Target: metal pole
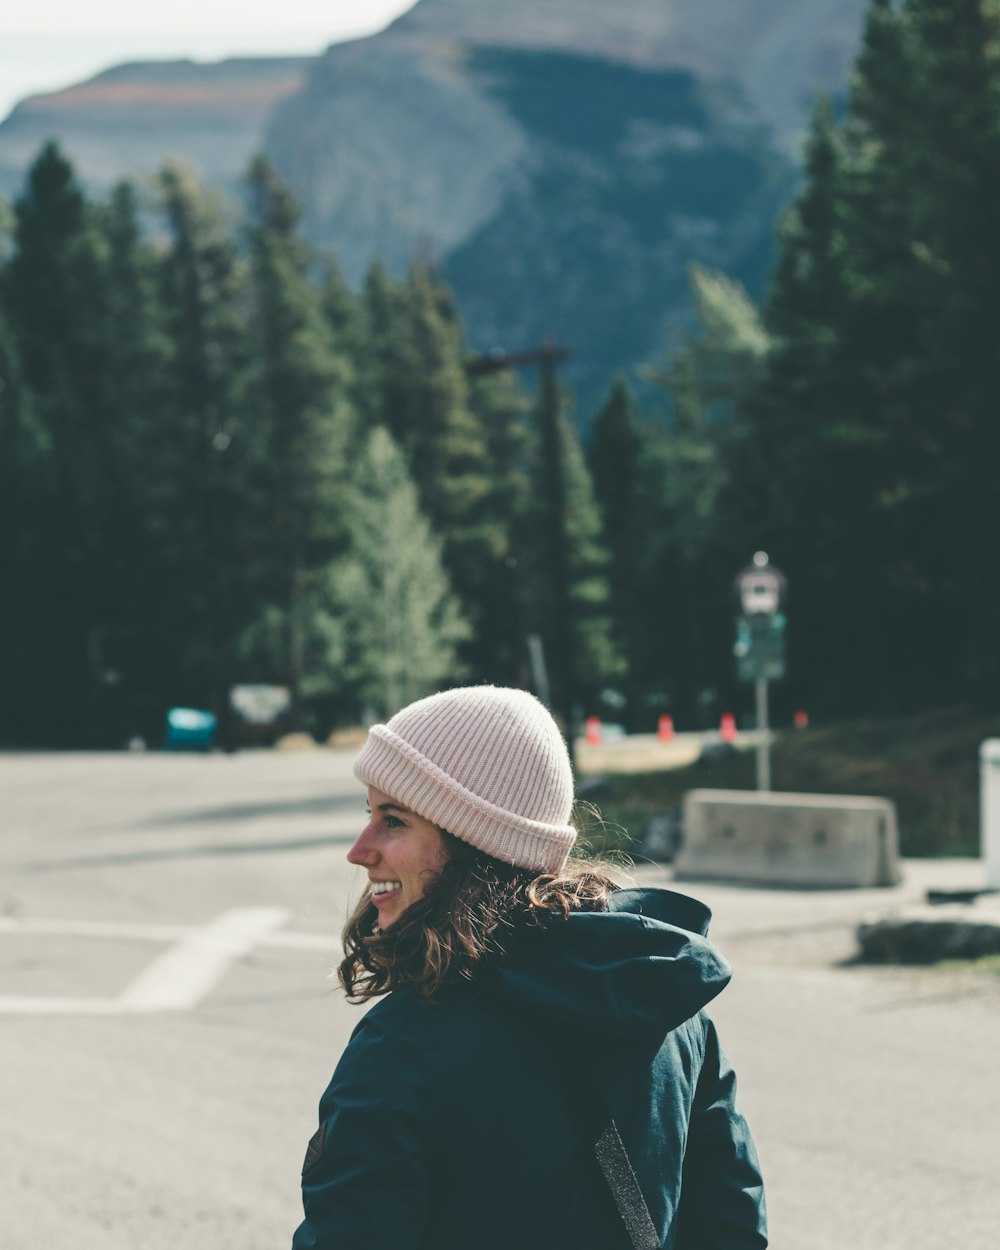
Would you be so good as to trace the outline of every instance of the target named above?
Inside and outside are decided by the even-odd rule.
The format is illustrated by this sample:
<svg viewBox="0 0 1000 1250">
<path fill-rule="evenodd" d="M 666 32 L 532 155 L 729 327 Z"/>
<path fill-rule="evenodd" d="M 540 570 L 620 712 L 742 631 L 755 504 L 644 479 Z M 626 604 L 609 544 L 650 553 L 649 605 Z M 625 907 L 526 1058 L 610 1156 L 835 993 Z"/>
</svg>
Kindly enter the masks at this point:
<svg viewBox="0 0 1000 1250">
<path fill-rule="evenodd" d="M 980 853 L 985 863 L 987 888 L 1000 889 L 1000 739 L 986 739 L 980 746 L 980 771 L 981 793 L 980 818 Z"/>
<path fill-rule="evenodd" d="M 766 678 L 757 678 L 755 682 L 757 732 L 758 736 L 756 752 L 757 774 L 757 791 L 771 791 L 770 770 L 770 738 L 768 718 L 768 682 Z"/>
<path fill-rule="evenodd" d="M 540 364 L 540 411 L 547 506 L 549 568 L 553 592 L 553 634 L 556 641 L 555 654 L 549 657 L 557 676 L 555 697 L 557 708 L 562 716 L 566 740 L 572 745 L 575 736 L 576 682 L 573 614 L 571 602 L 568 539 L 566 531 L 566 488 L 560 430 L 560 404 L 555 368 L 557 357 L 543 346 Z"/>
<path fill-rule="evenodd" d="M 536 633 L 528 634 L 527 641 L 533 683 L 537 694 L 542 703 L 549 707 L 551 706 L 551 693 L 545 659 L 542 638 Z"/>
</svg>

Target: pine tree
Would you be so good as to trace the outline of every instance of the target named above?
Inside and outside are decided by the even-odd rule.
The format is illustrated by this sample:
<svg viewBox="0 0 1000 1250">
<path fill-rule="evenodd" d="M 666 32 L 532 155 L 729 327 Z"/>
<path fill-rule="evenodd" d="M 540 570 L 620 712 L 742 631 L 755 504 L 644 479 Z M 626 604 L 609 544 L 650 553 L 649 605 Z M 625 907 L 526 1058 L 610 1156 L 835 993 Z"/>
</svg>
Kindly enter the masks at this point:
<svg viewBox="0 0 1000 1250">
<path fill-rule="evenodd" d="M 333 257 L 320 258 L 322 311 L 332 336 L 332 341 L 340 363 L 341 380 L 346 389 L 347 399 L 357 418 L 357 426 L 360 431 L 364 413 L 366 399 L 361 362 L 369 350 L 365 335 L 365 321 L 361 298 L 351 291 Z"/>
<path fill-rule="evenodd" d="M 36 557 L 46 576 L 33 597 L 36 611 L 31 643 L 37 653 L 35 699 L 24 711 L 26 736 L 48 733 L 65 743 L 104 744 L 104 641 L 117 624 L 111 617 L 115 567 L 113 556 L 116 488 L 121 479 L 113 411 L 109 401 L 110 370 L 106 328 L 107 304 L 99 242 L 90 212 L 71 167 L 55 144 L 46 144 L 30 170 L 25 191 L 16 204 L 15 251 L 3 273 L 3 302 L 24 384 L 32 394 L 33 424 L 47 452 L 39 464 Z M 50 719 L 55 705 L 62 710 L 57 725 Z"/>
<path fill-rule="evenodd" d="M 510 557 L 512 515 L 498 493 L 497 470 L 509 453 L 510 431 L 487 434 L 485 416 L 472 404 L 463 359 L 461 329 L 450 293 L 424 266 L 413 266 L 404 284 L 395 282 L 376 264 L 368 274 L 363 294 L 367 346 L 358 368 L 359 384 L 367 394 L 359 401 L 367 422 L 383 422 L 405 454 L 420 495 L 421 506 L 444 543 L 444 559 L 456 591 L 474 626 L 464 658 L 481 674 L 509 665 L 509 639 L 497 637 L 494 651 L 497 565 Z M 501 392 L 479 389 L 479 397 Z"/>
<path fill-rule="evenodd" d="M 838 340 L 832 366 L 842 385 L 839 421 L 831 421 L 827 444 L 815 459 L 829 458 L 818 494 L 807 480 L 822 545 L 804 558 L 803 619 L 797 646 L 812 638 L 812 656 L 801 656 L 804 665 L 820 672 L 824 662 L 846 708 L 863 701 L 882 706 L 902 707 L 915 661 L 928 674 L 927 660 L 910 646 L 919 634 L 913 622 L 927 617 L 912 600 L 919 577 L 912 563 L 914 531 L 911 501 L 927 492 L 917 483 L 926 475 L 921 435 L 914 436 L 923 393 L 930 381 L 930 359 L 923 347 L 928 315 L 939 299 L 940 275 L 931 263 L 914 212 L 925 180 L 919 169 L 926 159 L 923 94 L 917 71 L 917 45 L 904 10 L 878 0 L 870 10 L 855 70 L 842 144 L 843 158 L 840 196 L 841 267 L 846 297 L 838 311 Z M 830 613 L 828 585 L 848 577 L 857 589 L 838 614 Z M 840 653 L 858 657 L 846 674 L 829 661 L 839 644 Z M 846 484 L 836 494 L 833 482 Z"/>
<path fill-rule="evenodd" d="M 268 599 L 283 612 L 286 639 L 281 669 L 291 686 L 296 714 L 303 680 L 304 593 L 309 571 L 326 566 L 344 542 L 344 485 L 348 453 L 354 433 L 354 414 L 347 399 L 348 371 L 324 308 L 324 293 L 311 277 L 311 253 L 299 235 L 300 211 L 291 194 L 265 160 L 254 160 L 248 175 L 250 206 L 249 243 L 253 298 L 254 366 L 252 392 L 256 467 L 269 523 Z"/>
<path fill-rule="evenodd" d="M 489 488 L 485 470 L 486 444 L 480 424 L 469 407 L 467 383 L 463 365 L 459 326 L 441 315 L 441 297 L 426 268 L 415 266 L 410 271 L 407 287 L 411 344 L 415 367 L 409 381 L 406 409 L 390 418 L 398 424 L 397 438 L 407 450 L 409 463 L 427 514 L 446 542 L 450 563 L 459 577 L 490 537 L 480 529 L 481 506 Z"/>
<path fill-rule="evenodd" d="M 988 0 L 908 0 L 904 14 L 913 45 L 921 142 L 914 147 L 913 186 L 926 189 L 912 196 L 913 248 L 926 273 L 929 292 L 918 351 L 922 366 L 912 382 L 906 446 L 909 471 L 903 516 L 912 539 L 909 615 L 923 621 L 923 654 L 912 656 L 938 670 L 936 697 L 951 698 L 956 687 L 991 705 L 1000 693 L 1000 664 L 995 643 L 1000 624 L 1000 569 L 985 552 L 982 536 L 994 532 L 1000 517 L 995 481 L 1000 443 L 996 411 L 1000 390 L 1000 295 L 995 278 L 1000 260 L 996 223 L 1000 204 L 1000 67 L 997 56 L 1000 14 Z"/>
<path fill-rule="evenodd" d="M 839 337 L 846 297 L 839 215 L 842 158 L 839 137 L 829 101 L 820 98 L 814 111 L 813 127 L 806 150 L 806 187 L 783 223 L 780 234 L 780 252 L 766 312 L 767 327 L 773 341 L 761 390 L 755 396 L 753 441 L 747 446 L 757 478 L 748 500 L 747 519 L 757 545 L 770 546 L 805 528 L 817 485 L 826 475 L 825 441 L 850 408 L 843 376 Z"/>
<path fill-rule="evenodd" d="M 731 647 L 730 584 L 738 568 L 749 558 L 747 527 L 744 518 L 749 440 L 743 410 L 763 371 L 770 341 L 757 310 L 740 284 L 697 265 L 689 273 L 695 305 L 695 325 L 667 355 L 666 363 L 646 369 L 647 376 L 666 390 L 669 401 L 668 423 L 650 431 L 635 485 L 647 525 L 638 549 L 637 580 L 646 590 L 634 632 L 638 666 L 647 688 L 661 693 L 661 710 L 669 709 L 680 724 L 698 724 L 716 712 L 720 693 L 732 694 L 728 659 Z M 738 476 L 741 482 L 738 497 L 733 484 Z"/>
<path fill-rule="evenodd" d="M 538 437 L 530 419 L 531 404 L 514 374 L 507 372 L 473 374 L 469 380 L 469 406 L 480 424 L 486 441 L 486 473 L 490 487 L 481 504 L 480 523 L 489 540 L 482 543 L 475 578 L 467 592 L 476 625 L 461 650 L 472 676 L 484 681 L 519 686 L 528 686 L 526 620 L 534 593 L 529 574 L 531 561 L 524 558 L 524 550 L 538 539 L 533 527 L 533 468 L 538 462 Z"/>
<path fill-rule="evenodd" d="M 609 560 L 603 539 L 601 516 L 579 439 L 569 417 L 569 398 L 559 388 L 551 365 L 543 365 L 537 419 L 539 429 L 536 461 L 531 470 L 531 497 L 516 553 L 519 575 L 526 590 L 524 614 L 525 635 L 536 635 L 542 643 L 553 711 L 569 739 L 579 730 L 581 717 L 597 706 L 603 689 L 624 676 L 624 665 L 614 642 L 607 573 Z"/>
<path fill-rule="evenodd" d="M 33 414 L 31 397 L 24 384 L 16 347 L 4 315 L 0 311 L 0 532 L 5 537 L 0 549 L 0 579 L 4 587 L 4 609 L 0 616 L 0 742 L 8 743 L 41 738 L 43 728 L 32 719 L 32 705 L 40 690 L 36 670 L 45 660 L 44 651 L 37 647 L 37 638 L 46 626 L 44 612 L 52 607 L 47 602 L 39 603 L 38 575 L 48 553 L 42 541 L 46 531 L 46 513 L 52 502 L 50 487 L 51 444 Z M 40 689 L 47 694 L 43 679 Z"/>
<path fill-rule="evenodd" d="M 643 650 L 641 638 L 646 628 L 650 595 L 641 571 L 647 543 L 645 510 L 641 480 L 644 469 L 648 432 L 641 422 L 635 402 L 624 378 L 616 378 L 606 401 L 593 420 L 587 457 L 595 498 L 602 515 L 605 540 L 610 557 L 608 576 L 615 642 L 625 665 L 623 680 L 626 688 L 627 717 L 635 729 L 641 724 L 642 703 L 648 675 L 643 671 Z"/>
<path fill-rule="evenodd" d="M 159 625 L 166 607 L 164 599 L 172 592 L 164 516 L 158 502 L 165 488 L 161 451 L 170 444 L 170 400 L 172 352 L 160 302 L 160 259 L 143 233 L 137 192 L 130 183 L 119 183 L 94 210 L 94 226 L 100 241 L 106 295 L 105 340 L 109 371 L 106 403 L 113 434 L 116 469 L 111 506 L 115 517 L 104 546 L 113 569 L 110 616 L 115 625 L 105 641 L 105 659 L 115 680 L 108 709 L 115 716 L 117 741 L 138 733 L 154 739 L 160 728 L 151 711 L 171 703 L 169 662 L 149 665 L 151 651 L 166 659 L 169 653 L 157 648 Z"/>
<path fill-rule="evenodd" d="M 569 557 L 570 601 L 573 616 L 574 654 L 577 665 L 578 688 L 590 707 L 595 706 L 603 688 L 625 677 L 625 666 L 614 638 L 609 579 L 610 560 L 606 546 L 601 516 L 579 437 L 564 411 L 560 419 L 566 506 L 565 526 Z"/>
<path fill-rule="evenodd" d="M 866 362 L 850 349 L 852 320 L 859 293 L 849 262 L 849 245 L 845 240 L 845 184 L 849 176 L 843 141 L 828 102 L 819 100 L 807 149 L 806 186 L 782 228 L 779 259 L 766 313 L 772 343 L 762 380 L 747 406 L 745 435 L 734 449 L 735 483 L 730 498 L 738 527 L 748 538 L 744 562 L 755 547 L 765 549 L 788 576 L 795 608 L 789 636 L 790 670 L 798 692 L 812 704 L 846 706 L 860 684 L 874 693 L 885 680 L 885 669 L 875 648 L 864 643 L 880 605 L 876 550 L 882 544 L 876 502 L 885 464 L 887 429 L 870 404 Z M 856 592 L 831 612 L 831 587 L 842 582 L 848 565 Z M 856 670 L 849 681 L 836 665 L 845 646 L 855 656 Z"/>
<path fill-rule="evenodd" d="M 1000 260 L 995 223 L 1000 205 L 1000 130 L 996 8 L 980 0 L 907 0 L 901 5 L 875 0 L 869 13 L 843 128 L 818 113 L 809 154 L 806 188 L 786 227 L 767 316 L 776 339 L 764 380 L 748 408 L 748 439 L 738 473 L 748 527 L 786 568 L 793 592 L 792 662 L 828 708 L 906 707 L 966 694 L 974 699 L 1000 687 L 1000 669 L 991 640 L 1000 626 L 1000 580 L 980 541 L 1000 520 L 993 470 L 999 447 L 994 410 L 1000 379 L 995 343 L 1000 329 L 1000 296 L 992 277 Z"/>
<path fill-rule="evenodd" d="M 328 584 L 330 598 L 345 623 L 345 657 L 337 668 L 352 684 L 362 705 L 378 716 L 388 716 L 407 703 L 462 677 L 456 650 L 469 631 L 443 565 L 441 545 L 420 508 L 418 494 L 402 454 L 385 427 L 375 427 L 354 473 L 348 522 L 351 536 L 349 553 L 331 569 Z"/>
<path fill-rule="evenodd" d="M 625 379 L 619 375 L 614 381 L 605 403 L 593 418 L 587 452 L 587 459 L 596 499 L 602 511 L 607 543 L 617 565 L 626 557 L 632 546 L 637 525 L 635 514 L 635 481 L 640 460 L 643 441 L 639 415 L 634 399 Z"/>
<path fill-rule="evenodd" d="M 385 424 L 391 433 L 407 428 L 410 423 L 409 380 L 418 366 L 410 335 L 407 294 L 404 285 L 391 277 L 379 262 L 375 260 L 366 274 L 360 298 L 361 331 L 357 361 L 357 400 L 362 424 L 367 430 L 377 424 Z"/>
<path fill-rule="evenodd" d="M 245 614 L 243 598 L 253 514 L 248 495 L 247 473 L 252 454 L 247 416 L 250 352 L 247 330 L 249 302 L 246 279 L 229 221 L 216 198 L 206 193 L 190 170 L 171 163 L 158 176 L 160 199 L 170 241 L 162 260 L 162 298 L 165 325 L 172 349 L 169 419 L 164 423 L 159 449 L 163 487 L 155 501 L 169 565 L 170 605 L 166 605 L 160 627 L 166 656 L 173 654 L 172 698 L 225 713 L 227 691 L 235 676 L 235 642 Z"/>
</svg>

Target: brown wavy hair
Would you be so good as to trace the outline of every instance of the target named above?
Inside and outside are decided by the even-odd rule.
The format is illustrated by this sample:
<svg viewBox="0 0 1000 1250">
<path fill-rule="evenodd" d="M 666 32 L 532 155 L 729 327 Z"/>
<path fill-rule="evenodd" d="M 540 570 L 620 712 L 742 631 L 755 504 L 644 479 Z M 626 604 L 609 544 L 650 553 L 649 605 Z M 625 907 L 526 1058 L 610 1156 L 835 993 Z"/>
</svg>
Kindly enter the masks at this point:
<svg viewBox="0 0 1000 1250">
<path fill-rule="evenodd" d="M 343 936 L 345 955 L 337 970 L 337 978 L 352 1002 L 364 1002 L 408 984 L 413 985 L 430 1001 L 448 987 L 473 985 L 493 964 L 502 960 L 521 934 L 579 911 L 604 911 L 609 895 L 629 882 L 619 866 L 603 860 L 571 857 L 559 873 L 543 873 L 506 864 L 442 830 L 447 856 L 443 868 L 420 897 L 385 931 L 378 929 L 378 913 L 367 890 L 347 921 Z"/>
</svg>

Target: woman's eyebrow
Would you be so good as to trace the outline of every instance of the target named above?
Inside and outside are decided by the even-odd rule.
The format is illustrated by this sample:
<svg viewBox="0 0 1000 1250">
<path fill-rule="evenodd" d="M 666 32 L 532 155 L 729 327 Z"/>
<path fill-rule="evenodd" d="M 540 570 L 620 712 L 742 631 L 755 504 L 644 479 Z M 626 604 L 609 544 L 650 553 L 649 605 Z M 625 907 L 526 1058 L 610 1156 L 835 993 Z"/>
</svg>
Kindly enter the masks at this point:
<svg viewBox="0 0 1000 1250">
<path fill-rule="evenodd" d="M 413 814 L 411 810 L 401 805 L 392 802 L 389 802 L 378 805 L 378 810 L 382 812 L 394 811 L 402 814 L 411 815 Z"/>
</svg>

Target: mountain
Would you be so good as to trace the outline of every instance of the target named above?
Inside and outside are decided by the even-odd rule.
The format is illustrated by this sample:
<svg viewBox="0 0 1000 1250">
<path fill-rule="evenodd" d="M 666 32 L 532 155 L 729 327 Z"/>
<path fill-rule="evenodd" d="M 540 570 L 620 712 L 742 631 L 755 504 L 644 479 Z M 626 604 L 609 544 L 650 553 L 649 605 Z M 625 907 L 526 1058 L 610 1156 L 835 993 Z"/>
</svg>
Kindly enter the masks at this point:
<svg viewBox="0 0 1000 1250">
<path fill-rule="evenodd" d="M 155 170 L 170 155 L 186 161 L 207 181 L 232 187 L 244 172 L 249 159 L 262 146 L 266 127 L 279 102 L 302 87 L 310 58 L 244 58 L 204 64 L 187 61 L 124 64 L 110 69 L 84 83 L 21 101 L 0 127 L 0 192 L 12 198 L 20 191 L 25 172 L 45 141 L 55 137 L 72 159 L 82 177 L 94 190 L 104 190 L 116 181 Z"/>
<path fill-rule="evenodd" d="M 596 404 L 612 373 L 649 359 L 683 321 L 689 304 L 685 268 L 692 260 L 723 269 L 760 295 L 771 262 L 774 224 L 797 176 L 797 149 L 816 90 L 843 91 L 867 0 L 616 0 L 504 0 L 423 0 L 378 36 L 335 45 L 315 59 L 120 67 L 69 91 L 25 101 L 0 128 L 0 186 L 12 186 L 47 133 L 58 136 L 88 181 L 96 185 L 155 166 L 167 151 L 188 160 L 209 180 L 231 186 L 254 149 L 262 147 L 301 197 L 310 238 L 335 250 L 346 275 L 356 282 L 376 255 L 397 273 L 418 254 L 438 264 L 455 287 L 473 346 L 519 348 L 552 335 L 575 353 L 567 375 L 586 409 Z"/>
<path fill-rule="evenodd" d="M 485 5 L 476 0 L 423 0 L 378 37 L 383 46 L 394 39 L 566 52 L 653 69 L 685 69 L 706 80 L 736 83 L 755 112 L 793 153 L 817 90 L 840 91 L 855 52 L 867 0 L 697 0 L 616 0 L 505 0 L 504 5 Z"/>
</svg>

